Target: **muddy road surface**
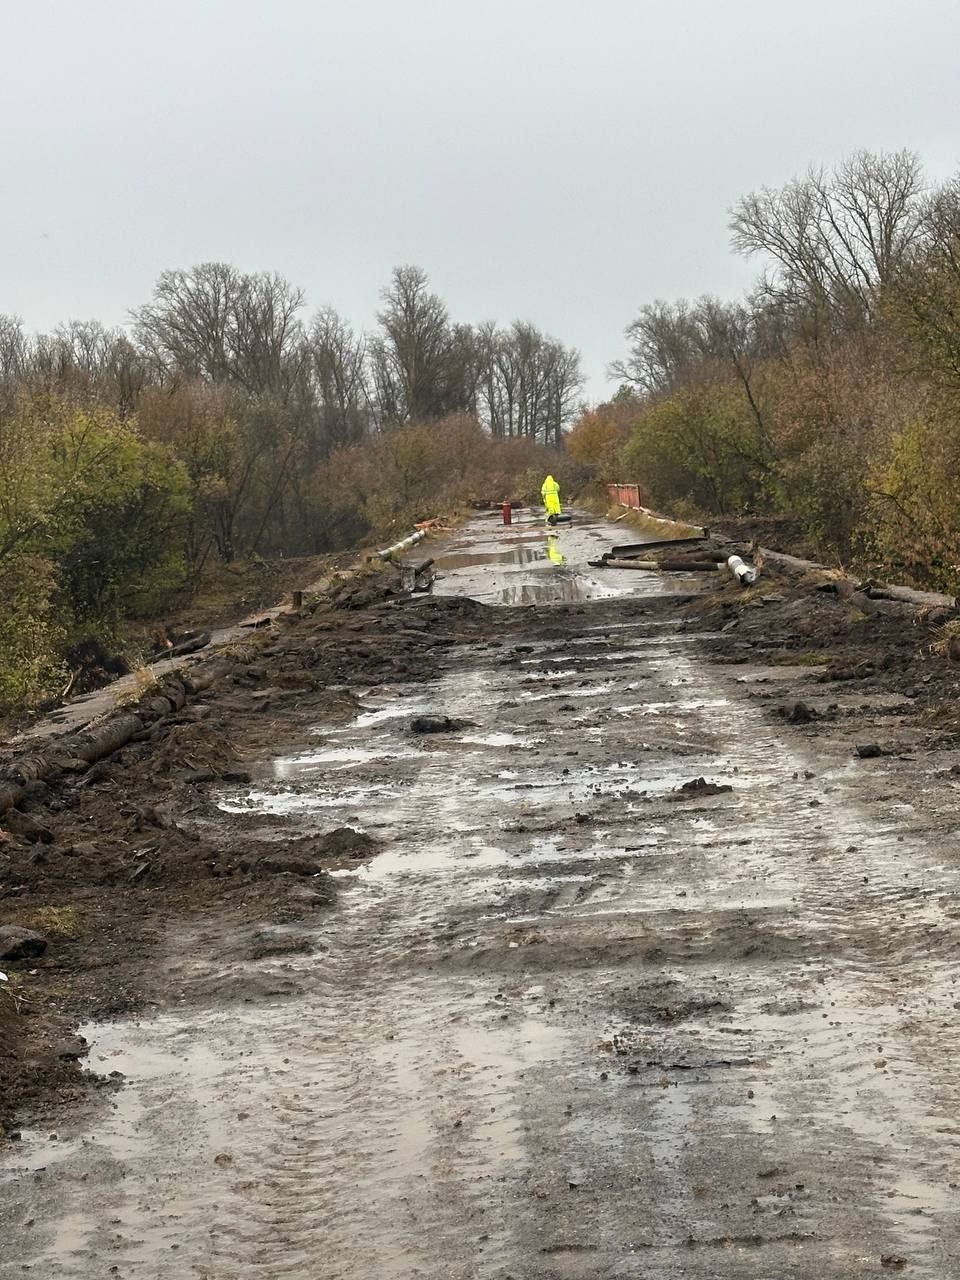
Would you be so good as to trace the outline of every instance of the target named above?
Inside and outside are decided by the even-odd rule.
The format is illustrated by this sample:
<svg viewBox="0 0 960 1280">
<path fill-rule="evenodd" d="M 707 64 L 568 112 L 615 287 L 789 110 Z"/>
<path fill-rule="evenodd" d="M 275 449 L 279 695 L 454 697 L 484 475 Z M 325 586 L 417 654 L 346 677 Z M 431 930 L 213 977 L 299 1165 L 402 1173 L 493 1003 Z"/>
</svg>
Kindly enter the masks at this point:
<svg viewBox="0 0 960 1280">
<path fill-rule="evenodd" d="M 531 609 L 490 608 L 480 639 L 451 649 L 435 681 L 355 687 L 356 708 L 302 742 L 265 749 L 251 784 L 217 786 L 213 799 L 238 834 L 286 840 L 321 829 L 354 828 L 376 841 L 376 855 L 336 866 L 337 904 L 302 921 L 260 928 L 252 950 L 212 911 L 171 924 L 155 958 L 168 997 L 151 1016 L 82 1028 L 92 1045 L 88 1068 L 123 1083 L 50 1129 L 27 1129 L 2 1161 L 3 1276 L 338 1280 L 739 1277 L 960 1276 L 960 1084 L 960 904 L 954 784 L 934 783 L 924 758 L 856 761 L 843 722 L 815 736 L 773 719 L 757 688 L 805 689 L 809 667 L 710 664 L 703 628 L 680 601 L 695 586 L 640 574 L 603 577 L 587 565 L 623 528 L 583 519 L 548 542 L 541 527 L 476 521 L 439 550 L 435 591 Z M 889 696 L 853 697 L 861 717 L 890 716 Z"/>
</svg>

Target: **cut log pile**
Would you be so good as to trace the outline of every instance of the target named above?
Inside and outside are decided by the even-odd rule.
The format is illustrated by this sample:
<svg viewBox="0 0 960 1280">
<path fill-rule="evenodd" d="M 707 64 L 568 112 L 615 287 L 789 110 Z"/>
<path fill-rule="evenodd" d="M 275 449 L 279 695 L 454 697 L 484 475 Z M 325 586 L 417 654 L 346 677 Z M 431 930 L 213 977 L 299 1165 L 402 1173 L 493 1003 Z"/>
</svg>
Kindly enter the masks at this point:
<svg viewBox="0 0 960 1280">
<path fill-rule="evenodd" d="M 74 735 L 58 739 L 36 754 L 20 756 L 4 767 L 0 779 L 0 814 L 7 813 L 25 800 L 31 783 L 48 781 L 65 773 L 82 774 L 94 764 L 135 740 L 148 736 L 159 721 L 183 708 L 189 696 L 212 686 L 222 673 L 222 667 L 212 664 L 207 670 L 196 670 L 188 676 L 172 677 L 154 693 L 142 699 L 131 709 L 118 711 L 101 724 Z"/>
<path fill-rule="evenodd" d="M 646 572 L 709 573 L 729 571 L 743 587 L 751 585 L 759 576 L 761 561 L 747 562 L 737 551 L 747 554 L 747 547 L 738 547 L 713 536 L 705 529 L 702 535 L 673 539 L 659 540 L 615 546 L 598 561 L 590 562 L 598 568 Z"/>
</svg>

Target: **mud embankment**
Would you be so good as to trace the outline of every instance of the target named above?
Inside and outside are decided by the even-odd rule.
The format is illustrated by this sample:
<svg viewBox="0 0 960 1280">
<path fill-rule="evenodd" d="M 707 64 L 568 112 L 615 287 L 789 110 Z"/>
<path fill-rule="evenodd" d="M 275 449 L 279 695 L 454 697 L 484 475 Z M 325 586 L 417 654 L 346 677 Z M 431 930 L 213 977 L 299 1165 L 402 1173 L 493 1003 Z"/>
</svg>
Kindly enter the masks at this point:
<svg viewBox="0 0 960 1280">
<path fill-rule="evenodd" d="M 77 1098 L 90 1082 L 79 1069 L 86 1052 L 71 1031 L 78 1023 L 163 1004 L 170 993 L 154 957 L 170 920 L 195 915 L 255 929 L 288 922 L 332 901 L 336 889 L 327 872 L 358 852 L 327 832 L 287 839 L 278 831 L 251 832 L 242 817 L 227 818 L 213 796 L 223 786 L 255 784 L 280 744 L 287 749 L 308 744 L 317 725 L 341 722 L 354 714 L 356 691 L 389 681 L 428 682 L 444 669 L 450 646 L 478 640 L 484 632 L 480 608 L 469 601 L 409 598 L 374 578 L 349 585 L 307 617 L 289 615 L 210 658 L 216 675 L 197 693 L 178 685 L 180 706 L 157 716 L 144 716 L 141 703 L 119 709 L 110 725 L 140 714 L 146 722 L 124 746 L 92 764 L 63 755 L 60 741 L 33 744 L 32 757 L 44 753 L 63 762 L 17 790 L 18 807 L 0 816 L 0 927 L 32 930 L 44 941 L 22 948 L 7 934 L 0 1000 L 0 1118 L 6 1133 L 59 1098 Z"/>
</svg>

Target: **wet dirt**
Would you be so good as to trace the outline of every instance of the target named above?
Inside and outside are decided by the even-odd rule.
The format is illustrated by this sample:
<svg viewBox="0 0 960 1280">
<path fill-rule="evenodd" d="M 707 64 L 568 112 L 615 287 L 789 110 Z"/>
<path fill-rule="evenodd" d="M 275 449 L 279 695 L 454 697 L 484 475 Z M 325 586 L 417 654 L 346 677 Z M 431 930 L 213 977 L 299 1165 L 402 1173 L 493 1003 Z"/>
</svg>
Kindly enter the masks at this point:
<svg viewBox="0 0 960 1280">
<path fill-rule="evenodd" d="M 374 601 L 368 588 L 290 632 L 253 683 L 211 700 L 211 713 L 251 781 L 209 785 L 187 805 L 180 781 L 133 764 L 110 798 L 117 808 L 141 802 L 149 782 L 178 807 L 169 843 L 198 846 L 231 875 L 203 876 L 186 855 L 149 889 L 123 887 L 148 914 L 147 892 L 172 898 L 138 966 L 118 960 L 98 982 L 127 973 L 130 1011 L 84 1023 L 89 1069 L 107 1083 L 80 1107 L 39 1110 L 0 1164 L 5 1242 L 0 1277 L 35 1270 L 59 1276 L 379 1278 L 847 1277 L 879 1275 L 897 1257 L 918 1277 L 960 1275 L 957 1185 L 960 1180 L 960 1089 L 950 1068 L 960 1041 L 960 863 L 956 856 L 960 785 L 949 772 L 960 747 L 943 701 L 957 676 L 886 619 L 866 630 L 834 601 L 811 632 L 796 629 L 823 601 L 789 612 L 807 588 L 786 583 L 782 605 L 758 607 L 728 589 L 691 602 L 688 583 L 671 598 L 653 576 L 630 574 L 622 597 L 591 599 L 589 558 L 618 534 L 598 521 L 558 564 L 537 558 L 452 565 L 433 598 Z M 499 603 L 523 587 L 556 588 L 551 608 L 460 610 L 448 597 L 461 573 Z M 323 680 L 261 714 L 248 701 L 293 664 Z M 241 868 L 270 850 L 289 857 L 310 850 L 315 875 L 259 878 Z M 497 532 L 480 520 L 460 534 L 451 555 L 496 554 Z M 470 723 L 444 734 L 413 735 L 410 721 L 426 714 Z M 876 760 L 855 760 L 852 745 L 870 736 L 902 744 Z M 22 863 L 31 904 L 54 891 L 49 874 Z M 819 681 L 868 654 L 874 666 L 854 684 Z M 104 799 L 90 787 L 65 818 L 102 816 Z M 819 714 L 801 726 L 777 713 L 801 699 Z M 331 883 L 327 904 L 303 909 L 298 891 Z"/>
</svg>

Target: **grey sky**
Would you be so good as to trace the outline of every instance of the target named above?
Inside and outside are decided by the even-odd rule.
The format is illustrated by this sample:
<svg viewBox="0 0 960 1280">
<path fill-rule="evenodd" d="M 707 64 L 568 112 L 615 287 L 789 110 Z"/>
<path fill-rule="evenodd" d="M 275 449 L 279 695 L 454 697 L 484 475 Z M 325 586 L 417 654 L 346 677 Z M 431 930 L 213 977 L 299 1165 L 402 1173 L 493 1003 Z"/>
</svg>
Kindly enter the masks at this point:
<svg viewBox="0 0 960 1280">
<path fill-rule="evenodd" d="M 381 286 L 399 262 L 422 265 L 458 320 L 526 318 L 582 350 L 594 398 L 606 391 L 605 364 L 623 352 L 622 330 L 642 302 L 661 296 L 739 292 L 756 272 L 727 249 L 726 209 L 739 195 L 860 147 L 918 150 L 936 178 L 959 166 L 960 3 L 941 0 L 429 0 L 0 0 L 3 198 L 0 202 L 0 308 L 41 329 L 75 317 L 123 323 L 128 308 L 144 301 L 159 270 L 222 258 L 246 270 L 275 269 L 306 289 L 310 309 L 329 302 L 358 325 L 371 324 Z"/>
</svg>

